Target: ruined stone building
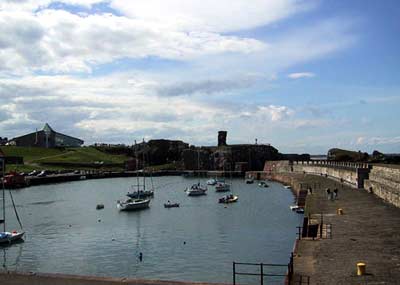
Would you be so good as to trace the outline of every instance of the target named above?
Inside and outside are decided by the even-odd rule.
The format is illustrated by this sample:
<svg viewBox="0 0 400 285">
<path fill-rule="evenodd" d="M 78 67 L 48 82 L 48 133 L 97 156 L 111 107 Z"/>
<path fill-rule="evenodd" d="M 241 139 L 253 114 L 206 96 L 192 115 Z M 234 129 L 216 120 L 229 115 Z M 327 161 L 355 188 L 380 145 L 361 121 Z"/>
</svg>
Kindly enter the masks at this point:
<svg viewBox="0 0 400 285">
<path fill-rule="evenodd" d="M 266 160 L 275 160 L 282 159 L 282 154 L 279 153 L 277 149 L 268 144 L 242 144 L 228 145 L 226 140 L 227 138 L 227 131 L 220 131 L 218 134 L 218 145 L 211 147 L 193 147 L 183 151 L 183 159 L 184 169 L 191 170 L 233 170 L 237 171 L 262 170 Z"/>
</svg>

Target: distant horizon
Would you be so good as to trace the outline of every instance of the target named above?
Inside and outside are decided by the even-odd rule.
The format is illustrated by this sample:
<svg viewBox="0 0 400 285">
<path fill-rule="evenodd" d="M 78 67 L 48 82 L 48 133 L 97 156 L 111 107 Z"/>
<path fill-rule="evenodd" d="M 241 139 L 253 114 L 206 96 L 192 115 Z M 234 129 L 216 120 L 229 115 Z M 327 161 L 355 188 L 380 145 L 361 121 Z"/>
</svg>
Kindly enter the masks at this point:
<svg viewBox="0 0 400 285">
<path fill-rule="evenodd" d="M 281 149 L 269 143 L 261 143 L 257 141 L 257 145 L 270 145 L 275 148 L 281 153 L 286 154 L 308 154 L 312 157 L 319 156 L 324 156 L 326 157 L 329 150 L 334 148 L 338 148 L 334 146 L 328 148 L 325 153 L 317 153 L 301 152 L 303 151 L 297 152 L 289 152 L 281 151 Z M 147 142 L 153 140 L 162 140 L 181 141 L 188 144 L 197 147 L 213 147 L 217 146 L 218 142 L 217 138 L 217 134 L 216 132 L 215 141 L 215 145 L 209 144 L 201 145 L 197 145 L 184 140 L 179 138 L 171 138 L 173 139 L 165 138 L 151 138 L 144 141 Z M 86 142 L 81 146 L 90 146 L 95 144 L 116 145 L 120 145 L 131 146 L 135 145 L 135 141 L 126 143 L 118 142 L 112 142 L 114 143 L 106 142 L 98 142 L 88 143 L 82 138 L 78 138 L 83 140 Z M 340 148 L 341 149 L 345 150 L 366 152 L 369 154 L 376 150 L 381 152 L 387 155 L 396 155 L 400 153 L 385 153 L 377 149 L 375 149 L 369 152 L 368 151 L 364 151 L 360 149 L 352 149 Z M 232 145 L 255 145 L 255 139 L 253 143 L 250 142 L 240 143 L 241 142 L 235 143 L 236 142 L 230 143 L 227 141 L 227 146 Z M 9 141 L 17 137 L 26 135 L 27 134 L 36 132 L 32 131 L 25 134 L 21 134 L 17 136 L 12 138 L 5 136 L 0 138 L 7 138 Z M 136 140 L 137 143 L 142 143 L 144 138 L 141 140 Z M 46 122 L 44 125 L 48 125 L 50 126 L 52 125 Z M 38 131 L 43 129 L 36 128 Z M 229 132 L 227 138 L 229 141 Z M 61 133 L 56 130 L 56 132 Z M 69 134 L 64 134 L 67 135 Z"/>
<path fill-rule="evenodd" d="M 285 153 L 324 153 L 332 146 L 371 153 L 374 149 L 384 153 L 400 153 L 400 74 L 398 70 L 400 63 L 400 24 L 400 6 L 396 0 L 377 1 L 369 0 L 338 1 L 318 0 L 254 0 L 250 6 L 246 0 L 227 1 L 163 0 L 133 1 L 111 0 L 43 0 L 10 1 L 0 1 L 0 134 L 11 138 L 34 130 L 47 121 L 59 132 L 84 139 L 89 145 L 98 142 L 127 144 L 135 140 L 160 138 L 188 141 L 195 145 L 206 145 L 215 139 L 218 130 L 228 130 L 228 141 L 234 144 L 253 143 L 256 137 L 260 144 L 270 144 Z"/>
</svg>

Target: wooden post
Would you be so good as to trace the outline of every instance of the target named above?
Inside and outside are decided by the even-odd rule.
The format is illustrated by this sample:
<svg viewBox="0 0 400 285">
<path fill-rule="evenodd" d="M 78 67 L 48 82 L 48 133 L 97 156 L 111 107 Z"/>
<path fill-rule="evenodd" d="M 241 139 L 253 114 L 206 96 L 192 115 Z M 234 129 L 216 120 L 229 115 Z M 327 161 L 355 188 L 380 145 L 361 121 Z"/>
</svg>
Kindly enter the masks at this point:
<svg viewBox="0 0 400 285">
<path fill-rule="evenodd" d="M 263 271 L 263 263 L 260 263 L 260 268 L 261 272 L 260 276 L 261 274 L 261 279 L 260 282 L 261 280 L 261 285 L 263 285 L 264 274 Z"/>
<path fill-rule="evenodd" d="M 233 262 L 233 285 L 237 284 L 236 283 L 236 275 L 235 266 L 235 262 Z"/>
<path fill-rule="evenodd" d="M 322 239 L 323 224 L 323 213 L 321 213 L 321 217 L 320 232 L 320 238 Z"/>
</svg>

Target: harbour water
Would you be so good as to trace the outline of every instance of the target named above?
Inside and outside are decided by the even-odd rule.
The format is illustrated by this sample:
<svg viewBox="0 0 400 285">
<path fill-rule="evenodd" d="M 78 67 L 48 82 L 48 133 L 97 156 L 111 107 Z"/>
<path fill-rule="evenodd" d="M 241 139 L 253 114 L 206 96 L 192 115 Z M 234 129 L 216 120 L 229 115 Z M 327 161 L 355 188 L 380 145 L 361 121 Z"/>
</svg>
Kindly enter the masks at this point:
<svg viewBox="0 0 400 285">
<path fill-rule="evenodd" d="M 279 183 L 269 182 L 270 188 L 259 188 L 257 184 L 245 184 L 243 179 L 233 179 L 232 184 L 233 193 L 239 196 L 239 201 L 233 204 L 223 205 L 216 201 L 226 193 L 216 193 L 210 185 L 207 195 L 198 197 L 187 197 L 184 191 L 186 187 L 197 182 L 196 178 L 172 177 L 154 177 L 155 194 L 148 209 L 137 212 L 118 212 L 115 201 L 123 199 L 132 184 L 136 184 L 136 178 L 120 178 L 96 180 L 88 180 L 59 184 L 37 186 L 13 191 L 13 195 L 26 232 L 25 242 L 1 248 L 0 262 L 5 270 L 10 270 L 104 276 L 191 281 L 232 282 L 232 262 L 287 263 L 296 237 L 296 227 L 300 222 L 301 216 L 290 211 L 289 207 L 293 202 L 293 194 Z M 10 202 L 7 206 L 7 229 L 18 228 Z M 179 208 L 166 209 L 162 205 L 168 201 L 181 203 Z M 258 284 L 260 279 L 251 277 L 247 278 L 239 277 L 238 281 L 244 280 L 248 283 Z M 101 203 L 106 207 L 102 210 L 96 210 L 96 205 Z M 140 253 L 144 254 L 141 262 L 139 258 Z"/>
</svg>

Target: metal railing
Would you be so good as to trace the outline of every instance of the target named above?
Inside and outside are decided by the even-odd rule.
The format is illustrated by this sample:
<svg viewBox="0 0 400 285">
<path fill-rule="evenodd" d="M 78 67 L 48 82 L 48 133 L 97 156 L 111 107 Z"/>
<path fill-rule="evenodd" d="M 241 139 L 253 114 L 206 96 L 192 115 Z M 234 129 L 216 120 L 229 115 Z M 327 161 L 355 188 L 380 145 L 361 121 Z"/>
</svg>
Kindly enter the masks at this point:
<svg viewBox="0 0 400 285">
<path fill-rule="evenodd" d="M 315 224 L 317 225 L 308 225 L 306 231 L 303 231 L 304 227 L 299 227 L 301 226 L 296 227 L 298 231 L 297 232 L 297 239 L 300 240 L 303 238 L 311 238 L 314 240 L 315 238 L 324 239 L 332 239 L 332 224 Z M 311 226 L 317 226 L 319 231 L 315 232 L 309 230 L 313 227 Z"/>
<path fill-rule="evenodd" d="M 258 276 L 260 279 L 260 284 L 263 285 L 268 283 L 264 283 L 264 278 L 267 277 L 283 277 L 287 278 L 289 283 L 287 284 L 290 284 L 293 274 L 293 253 L 292 253 L 290 258 L 290 262 L 287 264 L 277 264 L 255 263 L 249 263 L 237 262 L 233 262 L 233 285 L 237 285 L 237 276 Z M 260 268 L 258 273 L 252 272 L 238 272 L 237 270 L 239 265 L 251 266 Z M 286 272 L 284 273 L 266 273 L 265 268 L 285 268 Z"/>
</svg>

